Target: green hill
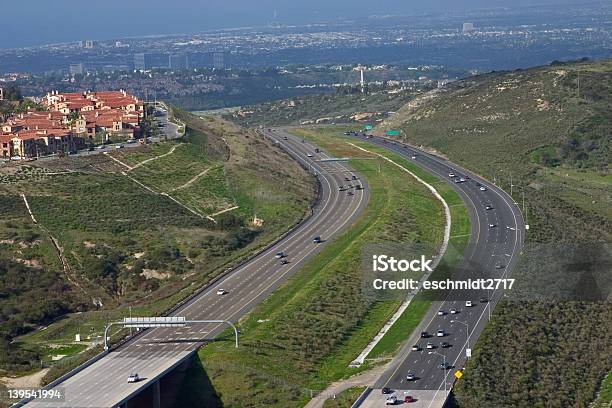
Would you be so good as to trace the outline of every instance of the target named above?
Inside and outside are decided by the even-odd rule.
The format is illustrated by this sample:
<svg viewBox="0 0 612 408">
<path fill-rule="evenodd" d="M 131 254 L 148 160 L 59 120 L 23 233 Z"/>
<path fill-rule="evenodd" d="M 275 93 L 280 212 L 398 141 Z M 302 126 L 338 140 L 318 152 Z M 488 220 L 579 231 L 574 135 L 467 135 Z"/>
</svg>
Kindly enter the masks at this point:
<svg viewBox="0 0 612 408">
<path fill-rule="evenodd" d="M 224 270 L 234 261 L 275 239 L 306 214 L 314 193 L 314 183 L 300 166 L 280 149 L 253 132 L 219 119 L 204 119 L 178 112 L 187 125 L 187 135 L 179 140 L 119 149 L 109 146 L 103 154 L 3 165 L 0 169 L 0 204 L 3 212 L 0 227 L 0 372 L 19 373 L 39 366 L 41 360 L 51 365 L 48 345 L 70 344 L 83 329 L 83 338 L 99 336 L 105 322 L 127 314 L 129 306 L 135 315 L 157 315 Z M 25 194 L 36 222 L 31 219 L 21 195 Z M 43 331 L 33 331 L 39 326 L 48 324 L 62 316 Z M 71 356 L 59 361 L 68 367 Z M 263 222 L 252 222 L 255 216 Z"/>
<path fill-rule="evenodd" d="M 610 142 L 612 134 L 612 61 L 570 63 L 554 63 L 549 66 L 511 72 L 493 73 L 458 82 L 445 89 L 433 91 L 411 102 L 377 128 L 377 133 L 400 129 L 402 139 L 414 145 L 421 145 L 498 183 L 509 193 L 512 185 L 513 196 L 522 208 L 524 192 L 524 214 L 529 227 L 527 243 L 586 244 L 610 242 L 612 234 L 612 175 L 610 171 Z M 456 400 L 459 407 L 585 407 L 593 400 L 610 366 L 612 350 L 609 340 L 612 336 L 611 320 L 612 308 L 609 302 L 543 301 L 516 302 L 502 301 L 496 310 L 494 318 L 477 344 L 475 356 L 468 363 L 465 376 L 455 387 Z"/>
</svg>

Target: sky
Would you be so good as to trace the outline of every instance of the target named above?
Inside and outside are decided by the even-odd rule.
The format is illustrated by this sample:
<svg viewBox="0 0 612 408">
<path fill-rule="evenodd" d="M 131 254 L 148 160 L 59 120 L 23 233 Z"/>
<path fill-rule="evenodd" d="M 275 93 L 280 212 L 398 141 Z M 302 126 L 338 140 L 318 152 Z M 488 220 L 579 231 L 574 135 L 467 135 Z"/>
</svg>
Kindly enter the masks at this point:
<svg viewBox="0 0 612 408">
<path fill-rule="evenodd" d="M 311 22 L 331 20 L 341 17 L 352 18 L 373 15 L 408 14 L 497 7 L 542 4 L 555 4 L 560 2 L 585 3 L 589 0 L 478 0 L 281 0 L 155 0 L 139 1 L 111 0 L 95 1 L 71 0 L 3 0 L 0 12 L 0 48 L 12 48 L 90 39 L 100 40 L 159 34 L 196 33 L 217 29 L 264 25 L 271 21 L 276 10 L 278 21 L 289 24 L 302 24 Z"/>
</svg>

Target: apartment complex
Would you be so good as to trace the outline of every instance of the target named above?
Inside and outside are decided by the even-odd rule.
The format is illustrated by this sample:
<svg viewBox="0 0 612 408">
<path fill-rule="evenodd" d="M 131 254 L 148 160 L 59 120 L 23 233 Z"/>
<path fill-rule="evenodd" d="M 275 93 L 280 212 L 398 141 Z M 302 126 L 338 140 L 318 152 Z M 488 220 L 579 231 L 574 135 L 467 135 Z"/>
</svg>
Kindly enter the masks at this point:
<svg viewBox="0 0 612 408">
<path fill-rule="evenodd" d="M 95 142 L 105 142 L 111 139 L 126 139 L 138 137 L 140 133 L 140 126 L 144 113 L 144 104 L 138 98 L 121 91 L 74 93 L 49 92 L 44 98 L 43 104 L 47 111 L 30 110 L 13 116 L 3 124 L 0 136 L 0 158 L 27 158 L 56 153 L 68 153 L 73 152 Z"/>
</svg>

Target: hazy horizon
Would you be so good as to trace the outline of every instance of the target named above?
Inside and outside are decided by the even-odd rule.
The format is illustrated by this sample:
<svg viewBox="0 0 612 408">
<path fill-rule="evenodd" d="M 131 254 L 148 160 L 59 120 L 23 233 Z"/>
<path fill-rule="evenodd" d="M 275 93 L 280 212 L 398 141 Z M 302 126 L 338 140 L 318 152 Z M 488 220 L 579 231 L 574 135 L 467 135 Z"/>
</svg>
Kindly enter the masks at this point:
<svg viewBox="0 0 612 408">
<path fill-rule="evenodd" d="M 249 26 L 262 26 L 274 20 L 274 14 L 278 23 L 299 24 L 342 18 L 363 18 L 373 15 L 397 15 L 471 10 L 500 7 L 513 8 L 535 5 L 551 5 L 560 3 L 555 0 L 515 0 L 510 7 L 504 0 L 464 0 L 459 2 L 451 0 L 432 0 L 428 2 L 409 2 L 398 0 L 380 0 L 374 3 L 356 0 L 337 0 L 332 2 L 323 0 L 313 0 L 306 4 L 291 4 L 278 0 L 260 0 L 256 3 L 244 0 L 225 1 L 217 0 L 207 0 L 205 4 L 195 0 L 177 0 L 172 4 L 159 0 L 150 0 L 146 5 L 110 0 L 96 4 L 73 0 L 62 0 L 52 3 L 41 0 L 26 2 L 7 2 L 3 7 L 4 18 L 0 27 L 0 48 L 15 48 L 83 40 L 106 40 L 118 38 L 185 33 L 196 33 L 219 29 L 226 29 Z M 565 4 L 588 4 L 594 1 L 576 0 L 563 2 Z"/>
</svg>

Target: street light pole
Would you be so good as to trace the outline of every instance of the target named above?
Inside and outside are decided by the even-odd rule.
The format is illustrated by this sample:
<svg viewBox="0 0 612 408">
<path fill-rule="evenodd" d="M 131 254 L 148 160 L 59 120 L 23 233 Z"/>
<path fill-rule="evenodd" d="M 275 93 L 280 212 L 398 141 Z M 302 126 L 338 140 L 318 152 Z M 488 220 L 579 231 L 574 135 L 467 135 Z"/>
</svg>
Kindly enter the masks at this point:
<svg viewBox="0 0 612 408">
<path fill-rule="evenodd" d="M 470 335 L 469 326 L 468 322 L 461 321 L 457 320 L 451 320 L 451 323 L 455 323 L 454 322 L 462 324 L 466 326 L 466 335 L 467 339 L 466 340 L 467 347 L 469 350 L 470 346 Z"/>
<path fill-rule="evenodd" d="M 444 373 L 444 380 L 445 396 L 447 393 L 447 377 L 448 371 L 446 363 L 446 357 L 445 355 L 434 351 L 431 351 L 427 353 L 430 354 L 435 354 L 443 357 L 443 363 L 445 372 Z"/>
</svg>

